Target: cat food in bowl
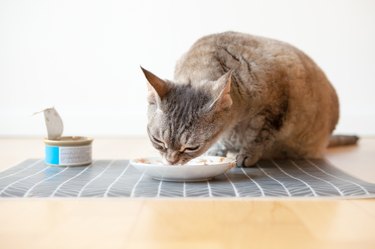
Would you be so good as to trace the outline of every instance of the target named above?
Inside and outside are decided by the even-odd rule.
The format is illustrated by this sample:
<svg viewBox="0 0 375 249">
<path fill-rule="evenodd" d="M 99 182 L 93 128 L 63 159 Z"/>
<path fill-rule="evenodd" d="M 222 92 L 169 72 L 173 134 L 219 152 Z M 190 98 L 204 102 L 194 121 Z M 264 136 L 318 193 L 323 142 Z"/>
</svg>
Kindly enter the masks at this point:
<svg viewBox="0 0 375 249">
<path fill-rule="evenodd" d="M 169 181 L 206 181 L 216 176 L 223 174 L 234 166 L 235 166 L 235 160 L 230 158 L 222 157 L 206 156 L 202 156 L 197 158 L 190 161 L 186 164 L 182 165 L 172 165 L 164 164 L 161 158 L 151 157 L 153 158 L 142 158 L 131 160 L 130 163 L 133 167 L 140 171 L 144 174 L 149 176 L 155 179 Z"/>
</svg>

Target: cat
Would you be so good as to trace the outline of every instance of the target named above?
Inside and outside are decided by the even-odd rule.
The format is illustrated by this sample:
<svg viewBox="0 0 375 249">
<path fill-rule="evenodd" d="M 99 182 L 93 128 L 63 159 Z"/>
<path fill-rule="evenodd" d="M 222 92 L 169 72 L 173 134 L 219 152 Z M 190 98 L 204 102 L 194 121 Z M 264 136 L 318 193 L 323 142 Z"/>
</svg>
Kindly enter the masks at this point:
<svg viewBox="0 0 375 249">
<path fill-rule="evenodd" d="M 284 42 L 237 32 L 225 32 L 206 36 L 198 40 L 176 64 L 174 81 L 164 80 L 147 70 L 141 67 L 148 82 L 148 120 L 147 131 L 152 144 L 169 164 L 184 164 L 207 151 L 209 155 L 226 156 L 228 152 L 236 153 L 237 166 L 249 167 L 255 165 L 258 160 L 268 158 L 320 158 L 329 144 L 330 138 L 339 118 L 339 102 L 335 90 L 321 69 L 302 51 Z M 359 139 L 353 135 L 333 139 L 339 144 L 353 144 Z"/>
</svg>

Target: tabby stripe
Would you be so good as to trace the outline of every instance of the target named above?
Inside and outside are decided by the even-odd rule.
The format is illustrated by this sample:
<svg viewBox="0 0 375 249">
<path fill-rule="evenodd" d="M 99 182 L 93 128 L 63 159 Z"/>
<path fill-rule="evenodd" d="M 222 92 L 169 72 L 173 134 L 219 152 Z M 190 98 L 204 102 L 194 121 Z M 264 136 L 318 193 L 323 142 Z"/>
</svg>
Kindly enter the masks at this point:
<svg viewBox="0 0 375 249">
<path fill-rule="evenodd" d="M 235 56 L 235 55 L 230 52 L 229 51 L 226 47 L 221 47 L 224 51 L 228 53 L 233 59 L 239 62 L 240 62 L 240 59 Z"/>
</svg>

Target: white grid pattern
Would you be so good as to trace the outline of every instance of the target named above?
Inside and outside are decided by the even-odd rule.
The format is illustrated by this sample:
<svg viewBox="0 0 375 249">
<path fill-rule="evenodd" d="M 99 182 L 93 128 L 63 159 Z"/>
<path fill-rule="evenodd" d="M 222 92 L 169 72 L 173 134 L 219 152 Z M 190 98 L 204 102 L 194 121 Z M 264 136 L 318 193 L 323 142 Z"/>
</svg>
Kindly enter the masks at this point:
<svg viewBox="0 0 375 249">
<path fill-rule="evenodd" d="M 152 179 L 130 166 L 127 160 L 99 160 L 90 166 L 61 168 L 54 166 L 46 166 L 42 160 L 29 160 L 0 173 L 0 197 L 53 197 L 57 196 L 80 197 L 96 196 L 101 197 L 152 197 L 156 198 L 167 197 L 274 197 L 364 197 L 371 198 L 375 197 L 375 184 L 367 183 L 344 173 L 323 160 L 288 160 L 260 161 L 254 168 L 235 168 L 228 172 L 209 181 L 197 183 L 183 182 L 171 184 Z"/>
</svg>

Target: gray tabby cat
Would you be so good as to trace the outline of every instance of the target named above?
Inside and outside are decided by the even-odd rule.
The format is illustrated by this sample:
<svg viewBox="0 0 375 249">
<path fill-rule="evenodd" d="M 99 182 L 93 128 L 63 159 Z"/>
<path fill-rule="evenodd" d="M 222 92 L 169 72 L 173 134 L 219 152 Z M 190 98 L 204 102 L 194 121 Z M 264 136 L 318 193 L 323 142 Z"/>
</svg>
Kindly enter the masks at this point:
<svg viewBox="0 0 375 249">
<path fill-rule="evenodd" d="M 183 164 L 207 151 L 212 155 L 226 156 L 228 151 L 235 152 L 238 166 L 253 166 L 260 158 L 283 158 L 288 157 L 297 158 L 301 157 L 316 158 L 322 156 L 330 140 L 330 136 L 338 121 L 339 106 L 336 92 L 322 71 L 306 54 L 289 44 L 274 40 L 235 32 L 228 32 L 206 36 L 198 40 L 176 65 L 174 81 L 164 80 L 142 68 L 149 83 L 148 130 L 149 137 L 154 147 L 160 151 L 164 159 L 171 164 Z M 357 137 L 345 137 L 341 143 L 356 143 Z"/>
</svg>

